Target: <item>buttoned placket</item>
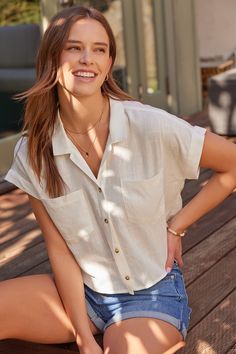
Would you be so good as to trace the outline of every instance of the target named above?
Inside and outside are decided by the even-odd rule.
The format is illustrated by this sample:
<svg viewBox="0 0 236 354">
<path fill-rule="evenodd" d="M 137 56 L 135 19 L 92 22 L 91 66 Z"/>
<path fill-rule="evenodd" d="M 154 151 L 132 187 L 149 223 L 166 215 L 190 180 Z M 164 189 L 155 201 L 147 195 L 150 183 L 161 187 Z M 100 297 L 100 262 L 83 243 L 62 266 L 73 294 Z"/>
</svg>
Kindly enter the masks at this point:
<svg viewBox="0 0 236 354">
<path fill-rule="evenodd" d="M 131 272 L 128 263 L 120 245 L 115 228 L 112 221 L 112 217 L 109 213 L 105 215 L 103 210 L 100 205 L 101 214 L 104 224 L 104 232 L 106 236 L 108 246 L 110 247 L 113 257 L 114 261 L 115 261 L 123 283 L 127 289 L 130 294 L 134 294 L 134 284 L 131 276 Z M 97 178 L 94 175 L 86 162 L 80 153 L 70 153 L 70 159 L 95 183 L 97 191 L 99 195 L 100 204 L 102 200 L 106 200 L 105 185 L 103 185 L 104 181 L 102 176 L 105 169 L 109 169 L 109 164 L 108 162 L 112 154 L 112 144 L 110 141 L 110 135 L 103 155 Z"/>
<path fill-rule="evenodd" d="M 125 255 L 120 245 L 112 220 L 111 220 L 110 224 L 109 222 L 112 238 L 112 249 L 113 257 L 117 265 L 117 267 L 121 276 L 122 281 L 125 286 L 130 294 L 134 294 L 134 286 L 133 281 L 131 275 L 131 271 L 126 259 Z"/>
<path fill-rule="evenodd" d="M 104 232 L 106 236 L 107 242 L 111 250 L 113 257 L 114 261 L 115 261 L 123 283 L 127 289 L 130 294 L 134 294 L 134 285 L 131 276 L 131 272 L 127 261 L 118 239 L 117 235 L 116 230 L 113 224 L 112 215 L 109 213 L 105 213 L 102 207 L 100 206 L 101 213 L 103 220 L 104 224 Z M 99 185 L 97 189 L 99 196 L 99 203 L 106 200 L 106 186 L 102 178 L 104 169 L 109 169 L 109 164 L 110 158 L 112 154 L 112 149 L 111 145 L 106 149 L 104 159 L 99 171 L 98 180 Z"/>
</svg>

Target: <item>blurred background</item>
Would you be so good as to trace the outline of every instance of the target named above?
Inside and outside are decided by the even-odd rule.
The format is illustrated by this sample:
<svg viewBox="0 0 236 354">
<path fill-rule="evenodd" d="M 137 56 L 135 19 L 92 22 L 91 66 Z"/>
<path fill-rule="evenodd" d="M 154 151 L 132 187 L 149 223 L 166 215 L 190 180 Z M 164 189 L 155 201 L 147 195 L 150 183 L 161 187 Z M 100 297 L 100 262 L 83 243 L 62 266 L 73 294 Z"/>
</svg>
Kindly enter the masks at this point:
<svg viewBox="0 0 236 354">
<path fill-rule="evenodd" d="M 23 103 L 11 99 L 14 94 L 25 90 L 32 86 L 35 80 L 35 59 L 42 35 L 51 17 L 62 8 L 77 4 L 93 6 L 103 12 L 110 23 L 116 38 L 118 53 L 113 73 L 119 85 L 130 94 L 148 104 L 165 109 L 183 117 L 208 109 L 211 103 L 209 97 L 215 102 L 216 107 L 225 109 L 227 104 L 232 106 L 232 96 L 219 99 L 220 92 L 219 84 L 213 85 L 211 79 L 220 74 L 233 71 L 235 66 L 236 44 L 235 36 L 236 30 L 236 23 L 235 19 L 236 7 L 236 0 L 83 0 L 0 0 L 0 175 L 4 174 L 9 165 L 12 154 L 12 150 L 22 126 Z M 223 127 L 233 134 L 236 130 Z M 230 94 L 230 90 L 226 89 L 224 93 Z M 208 93 L 211 86 L 212 92 Z"/>
</svg>

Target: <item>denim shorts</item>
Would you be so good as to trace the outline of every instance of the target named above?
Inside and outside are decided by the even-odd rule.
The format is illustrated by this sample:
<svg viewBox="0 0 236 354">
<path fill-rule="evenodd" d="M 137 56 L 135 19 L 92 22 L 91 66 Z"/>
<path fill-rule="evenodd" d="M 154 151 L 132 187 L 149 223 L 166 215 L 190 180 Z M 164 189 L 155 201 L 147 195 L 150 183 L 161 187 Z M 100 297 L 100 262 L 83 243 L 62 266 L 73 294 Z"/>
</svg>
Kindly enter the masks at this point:
<svg viewBox="0 0 236 354">
<path fill-rule="evenodd" d="M 130 318 L 141 317 L 160 319 L 173 325 L 178 329 L 184 338 L 186 337 L 188 327 L 190 318 L 191 310 L 188 306 L 188 300 L 186 292 L 182 273 L 177 264 L 175 263 L 171 272 L 166 275 L 163 279 L 152 286 L 148 288 L 136 291 L 134 291 L 134 295 L 128 293 L 110 294 L 104 294 L 96 292 L 86 285 L 85 286 L 85 296 L 88 315 L 97 328 L 104 332 L 108 326 L 116 322 Z"/>
</svg>

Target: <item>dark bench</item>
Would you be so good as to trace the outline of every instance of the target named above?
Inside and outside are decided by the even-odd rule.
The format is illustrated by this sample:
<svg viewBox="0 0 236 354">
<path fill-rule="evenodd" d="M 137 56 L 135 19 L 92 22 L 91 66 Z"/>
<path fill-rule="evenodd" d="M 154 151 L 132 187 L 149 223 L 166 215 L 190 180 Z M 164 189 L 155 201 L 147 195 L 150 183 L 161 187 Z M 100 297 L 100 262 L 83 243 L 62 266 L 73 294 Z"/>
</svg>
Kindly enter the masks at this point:
<svg viewBox="0 0 236 354">
<path fill-rule="evenodd" d="M 23 25 L 7 26 L 0 27 L 0 108 L 0 132 L 1 136 L 5 132 L 18 132 L 21 128 L 22 103 L 13 100 L 12 95 L 29 89 L 33 84 L 36 78 L 35 65 L 36 56 L 40 41 L 41 35 L 39 25 L 35 24 L 21 24 Z"/>
</svg>

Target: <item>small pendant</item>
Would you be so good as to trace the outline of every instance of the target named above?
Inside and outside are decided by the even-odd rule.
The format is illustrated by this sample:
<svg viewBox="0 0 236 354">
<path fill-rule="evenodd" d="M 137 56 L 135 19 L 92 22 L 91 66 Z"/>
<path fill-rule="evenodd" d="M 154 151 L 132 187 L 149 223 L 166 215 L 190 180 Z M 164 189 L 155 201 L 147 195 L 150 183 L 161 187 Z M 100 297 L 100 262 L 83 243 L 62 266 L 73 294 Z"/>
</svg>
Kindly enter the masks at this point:
<svg viewBox="0 0 236 354">
<path fill-rule="evenodd" d="M 89 157 L 89 153 L 87 152 L 85 153 L 87 158 Z"/>
</svg>

